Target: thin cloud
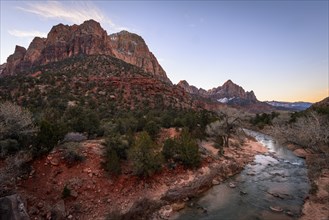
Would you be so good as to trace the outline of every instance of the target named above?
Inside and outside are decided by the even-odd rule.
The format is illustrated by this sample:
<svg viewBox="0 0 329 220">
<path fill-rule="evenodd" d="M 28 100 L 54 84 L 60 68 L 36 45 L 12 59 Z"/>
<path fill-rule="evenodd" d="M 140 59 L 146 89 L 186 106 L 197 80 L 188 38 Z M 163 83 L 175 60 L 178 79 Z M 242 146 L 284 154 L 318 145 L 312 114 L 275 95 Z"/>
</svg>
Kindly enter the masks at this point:
<svg viewBox="0 0 329 220">
<path fill-rule="evenodd" d="M 84 2 L 82 1 L 73 3 L 73 2 L 69 5 L 65 5 L 60 2 L 56 1 L 48 1 L 46 2 L 34 2 L 26 3 L 26 7 L 17 7 L 17 9 L 37 15 L 43 18 L 50 19 L 55 19 L 67 21 L 72 23 L 79 24 L 89 19 L 93 19 L 101 23 L 109 25 L 112 29 L 117 30 L 123 30 L 123 29 L 127 30 L 127 28 L 119 26 L 112 22 L 113 21 L 105 16 L 102 11 L 93 4 L 89 2 Z"/>
<path fill-rule="evenodd" d="M 13 29 L 15 30 L 9 30 L 8 33 L 13 36 L 18 37 L 24 38 L 27 37 L 33 37 L 37 36 L 42 37 L 46 37 L 47 35 L 47 33 L 36 31 L 25 31 L 19 30 Z"/>
</svg>

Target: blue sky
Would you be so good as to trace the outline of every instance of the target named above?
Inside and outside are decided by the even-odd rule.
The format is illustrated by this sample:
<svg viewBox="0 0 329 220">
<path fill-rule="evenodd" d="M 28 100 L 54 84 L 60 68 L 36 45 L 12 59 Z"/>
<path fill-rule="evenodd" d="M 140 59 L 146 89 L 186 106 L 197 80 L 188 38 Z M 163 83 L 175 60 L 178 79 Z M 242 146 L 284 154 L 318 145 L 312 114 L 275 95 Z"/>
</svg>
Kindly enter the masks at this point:
<svg viewBox="0 0 329 220">
<path fill-rule="evenodd" d="M 81 24 L 84 20 L 93 19 L 99 21 L 104 29 L 110 34 L 124 29 L 141 35 L 157 58 L 171 80 L 175 83 L 182 79 L 187 80 L 190 84 L 207 89 L 219 86 L 229 79 L 240 85 L 246 90 L 253 90 L 259 100 L 303 101 L 318 101 L 329 96 L 328 61 L 328 13 L 329 9 L 328 1 L 278 1 L 89 1 L 1 1 L 1 63 L 5 62 L 8 56 L 13 53 L 16 44 L 27 47 L 35 35 L 45 37 L 53 25 L 60 23 L 67 24 Z"/>
</svg>

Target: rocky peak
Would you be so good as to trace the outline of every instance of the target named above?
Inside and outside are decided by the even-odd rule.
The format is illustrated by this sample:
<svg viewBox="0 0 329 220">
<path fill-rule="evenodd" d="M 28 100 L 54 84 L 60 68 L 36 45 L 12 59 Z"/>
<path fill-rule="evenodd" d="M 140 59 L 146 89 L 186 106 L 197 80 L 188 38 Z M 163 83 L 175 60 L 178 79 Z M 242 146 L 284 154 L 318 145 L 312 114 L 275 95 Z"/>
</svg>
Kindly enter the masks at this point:
<svg viewBox="0 0 329 220">
<path fill-rule="evenodd" d="M 12 75 L 24 71 L 28 71 L 29 68 L 36 66 L 59 61 L 64 59 L 82 54 L 91 55 L 107 55 L 112 56 L 139 67 L 165 82 L 171 83 L 167 77 L 165 72 L 160 65 L 155 57 L 150 51 L 143 38 L 136 34 L 131 33 L 127 31 L 122 31 L 115 34 L 107 35 L 107 32 L 101 27 L 100 23 L 93 20 L 88 20 L 79 25 L 70 25 L 59 24 L 54 26 L 48 34 L 47 38 L 34 38 L 27 51 L 25 48 L 17 46 L 13 55 L 8 57 L 6 67 L 3 71 L 2 75 Z"/>
<path fill-rule="evenodd" d="M 252 89 L 250 92 L 246 92 L 246 98 L 250 100 L 257 100 L 257 99 Z"/>
<path fill-rule="evenodd" d="M 91 19 L 84 22 L 79 26 L 76 25 L 71 27 L 74 28 L 72 29 L 76 28 L 82 33 L 86 34 L 90 34 L 94 35 L 103 36 L 104 32 L 105 33 L 107 34 L 105 30 L 101 27 L 100 23 L 95 21 Z"/>
<path fill-rule="evenodd" d="M 234 83 L 230 80 L 228 80 L 221 86 L 214 89 L 214 95 L 216 95 L 220 98 L 233 98 L 235 97 L 246 98 L 246 94 L 244 89 L 240 86 Z"/>
<path fill-rule="evenodd" d="M 26 49 L 23 47 L 16 45 L 14 53 L 7 58 L 7 63 L 4 70 L 2 72 L 4 73 L 9 72 L 8 76 L 9 75 L 13 75 L 11 74 L 15 72 L 15 71 L 20 70 L 20 66 L 19 65 L 23 60 L 26 53 Z"/>
<path fill-rule="evenodd" d="M 165 72 L 161 66 L 158 62 L 155 56 L 150 51 L 143 38 L 137 34 L 131 33 L 127 31 L 121 31 L 121 32 L 109 35 L 109 43 L 115 57 L 123 60 L 128 63 L 135 65 L 142 68 L 147 72 L 152 73 L 157 76 L 162 80 L 171 83 L 167 77 Z"/>
<path fill-rule="evenodd" d="M 177 84 L 180 88 L 181 87 L 187 92 L 191 94 L 198 95 L 199 95 L 199 91 L 198 88 L 192 85 L 193 86 L 189 85 L 189 84 L 186 80 L 182 80 Z"/>
<path fill-rule="evenodd" d="M 201 88 L 199 89 L 192 85 L 189 85 L 187 81 L 183 80 L 177 84 L 177 85 L 183 88 L 188 93 L 200 96 L 200 97 L 209 98 L 215 101 L 225 102 L 226 103 L 231 100 L 235 99 L 244 100 L 244 102 L 258 102 L 258 101 L 253 91 L 247 92 L 240 86 L 234 83 L 230 80 L 226 81 L 223 85 L 216 88 L 211 89 L 207 91 Z"/>
</svg>

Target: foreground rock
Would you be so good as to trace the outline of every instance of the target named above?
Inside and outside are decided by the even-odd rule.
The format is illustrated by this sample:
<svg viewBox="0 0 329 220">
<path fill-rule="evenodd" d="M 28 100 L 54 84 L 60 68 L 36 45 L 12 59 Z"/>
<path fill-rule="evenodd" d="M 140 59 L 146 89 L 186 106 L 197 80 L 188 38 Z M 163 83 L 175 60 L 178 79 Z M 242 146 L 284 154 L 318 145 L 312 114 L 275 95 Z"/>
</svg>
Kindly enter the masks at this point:
<svg viewBox="0 0 329 220">
<path fill-rule="evenodd" d="M 26 206 L 26 202 L 20 195 L 16 194 L 13 195 L 0 198 L 0 219 L 7 220 L 29 220 L 30 218 L 28 214 L 27 213 Z"/>
</svg>

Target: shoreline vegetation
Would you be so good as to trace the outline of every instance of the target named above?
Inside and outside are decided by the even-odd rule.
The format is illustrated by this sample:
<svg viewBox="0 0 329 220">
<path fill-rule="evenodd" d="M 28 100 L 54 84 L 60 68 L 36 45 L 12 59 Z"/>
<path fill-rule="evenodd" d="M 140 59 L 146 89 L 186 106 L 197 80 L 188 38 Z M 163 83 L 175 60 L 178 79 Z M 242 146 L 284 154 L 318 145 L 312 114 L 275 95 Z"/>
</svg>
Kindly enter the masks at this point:
<svg viewBox="0 0 329 220">
<path fill-rule="evenodd" d="M 199 196 L 204 192 L 210 189 L 214 185 L 220 184 L 230 177 L 241 172 L 243 168 L 254 160 L 254 156 L 258 154 L 263 154 L 267 152 L 267 149 L 259 143 L 253 140 L 248 140 L 240 147 L 230 147 L 226 149 L 223 157 L 217 157 L 217 149 L 213 147 L 214 143 L 212 142 L 204 142 L 200 143 L 201 148 L 206 149 L 207 153 L 210 157 L 206 159 L 205 164 L 195 171 L 190 170 L 180 179 L 177 178 L 173 185 L 170 185 L 167 189 L 156 193 L 160 194 L 154 200 L 148 199 L 144 199 L 135 203 L 126 214 L 124 214 L 119 218 L 124 219 L 130 219 L 133 217 L 139 219 L 169 219 L 176 212 L 187 206 L 189 200 Z M 108 220 L 113 218 L 110 213 Z M 160 189 L 164 189 L 162 186 Z"/>
</svg>

